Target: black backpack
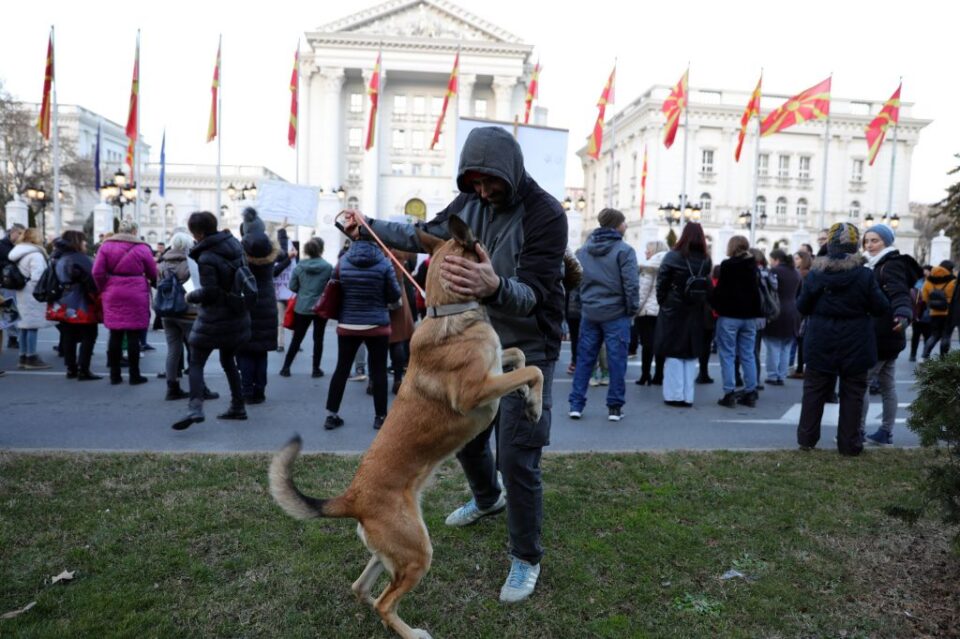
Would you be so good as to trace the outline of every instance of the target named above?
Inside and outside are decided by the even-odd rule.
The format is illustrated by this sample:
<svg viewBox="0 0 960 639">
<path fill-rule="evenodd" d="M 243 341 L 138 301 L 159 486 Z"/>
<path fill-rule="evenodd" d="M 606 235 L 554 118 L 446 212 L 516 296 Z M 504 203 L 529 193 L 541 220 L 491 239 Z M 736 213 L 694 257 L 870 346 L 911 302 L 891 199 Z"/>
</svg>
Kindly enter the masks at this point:
<svg viewBox="0 0 960 639">
<path fill-rule="evenodd" d="M 758 282 L 761 305 L 761 311 L 765 319 L 772 322 L 780 315 L 781 309 L 778 291 L 778 280 L 776 274 L 771 272 L 765 272 L 758 270 Z"/>
<path fill-rule="evenodd" d="M 932 311 L 944 312 L 949 310 L 949 302 L 946 295 L 945 289 L 934 287 L 929 293 L 927 305 Z"/>
<path fill-rule="evenodd" d="M 154 310 L 159 317 L 179 317 L 188 311 L 188 305 L 185 299 L 186 295 L 185 290 L 175 274 L 172 270 L 158 283 L 153 305 Z"/>
<path fill-rule="evenodd" d="M 231 308 L 237 312 L 248 311 L 252 310 L 256 304 L 258 296 L 258 288 L 256 279 L 246 262 L 246 258 L 244 256 L 241 266 L 238 267 L 234 275 L 233 285 L 228 297 Z"/>
<path fill-rule="evenodd" d="M 706 276 L 702 274 L 703 267 L 706 261 L 702 262 L 696 274 L 693 271 L 689 259 L 687 259 L 686 263 L 690 274 L 685 283 L 683 293 L 684 300 L 689 304 L 695 304 L 706 303 L 711 285 L 710 279 Z"/>
<path fill-rule="evenodd" d="M 33 296 L 38 302 L 45 303 L 52 303 L 60 300 L 64 292 L 64 287 L 56 273 L 56 262 L 51 260 L 37 282 L 33 292 Z"/>
<path fill-rule="evenodd" d="M 23 290 L 27 284 L 27 280 L 18 267 L 17 263 L 13 262 L 9 262 L 3 266 L 2 273 L 2 281 L 0 281 L 0 288 L 11 290 Z"/>
</svg>

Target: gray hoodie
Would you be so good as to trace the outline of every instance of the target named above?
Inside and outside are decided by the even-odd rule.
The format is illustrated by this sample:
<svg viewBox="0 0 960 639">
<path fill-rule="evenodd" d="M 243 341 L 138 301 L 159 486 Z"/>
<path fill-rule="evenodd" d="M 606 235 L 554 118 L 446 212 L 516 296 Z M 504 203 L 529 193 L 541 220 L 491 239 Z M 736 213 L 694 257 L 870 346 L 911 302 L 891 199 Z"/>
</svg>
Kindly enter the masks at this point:
<svg viewBox="0 0 960 639">
<path fill-rule="evenodd" d="M 556 360 L 559 354 L 563 305 L 562 266 L 567 237 L 567 219 L 558 201 L 542 189 L 525 171 L 520 147 L 510 133 L 498 127 L 481 127 L 470 132 L 461 153 L 457 182 L 461 194 L 431 220 L 418 226 L 429 234 L 449 239 L 446 221 L 454 213 L 468 224 L 489 253 L 494 270 L 500 277 L 500 285 L 495 294 L 482 301 L 487 307 L 491 321 L 504 347 L 520 347 L 529 361 Z M 482 201 L 466 178 L 466 174 L 472 171 L 495 176 L 507 182 L 510 191 L 508 204 L 497 210 Z M 386 244 L 406 251 L 425 252 L 417 238 L 414 225 L 370 219 L 371 226 Z"/>
<path fill-rule="evenodd" d="M 583 278 L 580 289 L 583 318 L 600 323 L 634 316 L 639 309 L 639 275 L 635 250 L 624 241 L 622 235 L 615 229 L 602 227 L 593 231 L 582 248 L 576 252 L 583 269 Z"/>
</svg>

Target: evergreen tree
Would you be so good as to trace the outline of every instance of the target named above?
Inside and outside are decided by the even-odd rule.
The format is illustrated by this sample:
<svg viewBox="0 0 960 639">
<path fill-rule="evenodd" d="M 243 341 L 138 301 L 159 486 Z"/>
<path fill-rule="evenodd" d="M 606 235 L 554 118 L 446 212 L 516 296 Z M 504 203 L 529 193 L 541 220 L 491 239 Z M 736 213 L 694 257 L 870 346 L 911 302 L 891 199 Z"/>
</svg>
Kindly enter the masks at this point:
<svg viewBox="0 0 960 639">
<path fill-rule="evenodd" d="M 960 180 L 947 188 L 947 196 L 935 204 L 931 217 L 938 229 L 943 229 L 948 237 L 952 238 L 951 254 L 955 262 L 960 256 Z M 946 174 L 950 175 L 960 174 L 960 164 Z M 953 157 L 960 159 L 960 152 Z"/>
</svg>

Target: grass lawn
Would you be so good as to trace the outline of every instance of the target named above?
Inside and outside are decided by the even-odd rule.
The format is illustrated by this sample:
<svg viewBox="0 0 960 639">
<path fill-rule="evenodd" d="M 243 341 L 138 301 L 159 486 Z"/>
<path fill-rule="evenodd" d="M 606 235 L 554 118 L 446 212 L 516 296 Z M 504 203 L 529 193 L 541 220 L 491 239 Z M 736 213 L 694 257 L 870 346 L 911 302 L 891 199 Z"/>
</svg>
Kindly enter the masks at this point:
<svg viewBox="0 0 960 639">
<path fill-rule="evenodd" d="M 403 600 L 399 612 L 410 625 L 428 629 L 436 638 L 687 637 L 903 637 L 960 635 L 960 558 L 950 553 L 949 534 L 938 522 L 925 519 L 912 528 L 882 512 L 913 489 L 928 456 L 925 451 L 872 450 L 858 459 L 841 459 L 835 452 L 703 453 L 549 456 L 544 461 L 546 554 L 538 590 L 526 604 L 504 607 L 496 599 L 507 570 L 505 519 L 499 515 L 466 529 L 446 529 L 442 518 L 469 495 L 457 465 L 446 463 L 423 502 L 434 545 L 434 565 L 420 586 Z M 22 454 L 0 453 L 0 614 L 37 602 L 28 612 L 0 621 L 0 637 L 388 637 L 372 609 L 355 601 L 349 588 L 368 560 L 351 520 L 294 521 L 277 509 L 266 489 L 267 456 L 52 454 Z M 358 459 L 307 455 L 295 467 L 301 490 L 315 496 L 332 496 L 347 486 Z M 72 582 L 50 585 L 50 578 L 64 570 L 77 571 Z M 720 579 L 731 568 L 748 578 Z"/>
</svg>

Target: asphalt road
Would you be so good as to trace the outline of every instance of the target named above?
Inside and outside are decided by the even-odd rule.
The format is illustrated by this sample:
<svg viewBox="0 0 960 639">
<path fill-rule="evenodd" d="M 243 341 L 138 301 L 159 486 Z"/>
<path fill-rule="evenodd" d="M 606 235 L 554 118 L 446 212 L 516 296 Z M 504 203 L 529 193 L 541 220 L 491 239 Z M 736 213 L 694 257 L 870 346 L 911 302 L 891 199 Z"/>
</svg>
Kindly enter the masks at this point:
<svg viewBox="0 0 960 639">
<path fill-rule="evenodd" d="M 358 453 L 366 450 L 374 435 L 372 398 L 365 394 L 365 383 L 348 382 L 341 413 L 347 425 L 335 431 L 322 430 L 327 386 L 336 362 L 336 337 L 331 327 L 327 329 L 322 367 L 328 375 L 317 380 L 309 377 L 311 344 L 308 336 L 288 378 L 277 376 L 284 355 L 271 352 L 266 403 L 248 407 L 248 422 L 219 421 L 214 416 L 228 407 L 228 388 L 215 356 L 207 363 L 207 384 L 223 396 L 206 404 L 207 421 L 179 433 L 169 426 L 186 408 L 186 401 L 165 402 L 166 382 L 155 377 L 164 367 L 165 347 L 163 332 L 150 331 L 149 342 L 158 349 L 143 356 L 142 369 L 151 382 L 140 386 L 111 386 L 107 380 L 83 383 L 65 379 L 62 360 L 51 350 L 58 336 L 53 328 L 40 332 L 40 355 L 54 366 L 46 371 L 17 371 L 17 353 L 5 348 L 0 355 L 0 369 L 8 371 L 0 381 L 0 449 L 196 452 L 263 452 L 276 450 L 296 431 L 303 436 L 305 450 L 315 452 Z M 607 421 L 604 387 L 591 388 L 583 418 L 574 422 L 567 415 L 571 377 L 565 373 L 570 351 L 565 343 L 553 386 L 554 408 L 550 452 L 617 451 L 793 449 L 803 381 L 789 379 L 784 387 L 766 387 L 756 408 L 723 408 L 715 403 L 722 394 L 717 356 L 711 359 L 711 374 L 718 382 L 697 387 L 695 407 L 681 410 L 663 405 L 660 387 L 637 387 L 633 382 L 639 375 L 639 359 L 629 360 L 625 417 L 619 424 Z M 917 446 L 918 438 L 906 428 L 907 405 L 914 398 L 913 367 L 903 352 L 897 366 L 897 388 L 901 407 L 894 433 L 895 446 Z M 837 406 L 827 405 L 820 447 L 834 448 Z M 92 368 L 105 375 L 106 330 L 101 328 Z M 867 426 L 869 433 L 877 427 L 880 409 L 879 397 L 872 397 Z"/>
</svg>

